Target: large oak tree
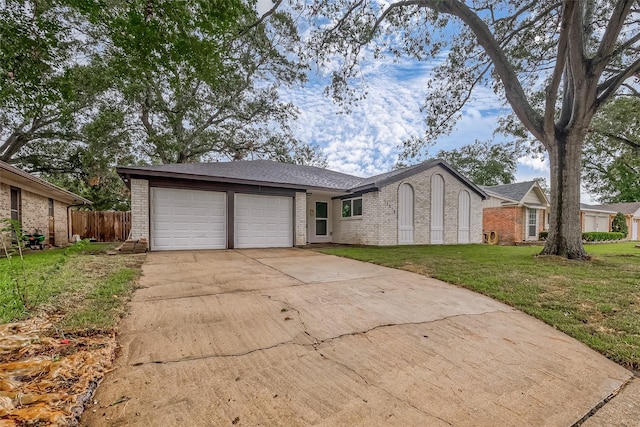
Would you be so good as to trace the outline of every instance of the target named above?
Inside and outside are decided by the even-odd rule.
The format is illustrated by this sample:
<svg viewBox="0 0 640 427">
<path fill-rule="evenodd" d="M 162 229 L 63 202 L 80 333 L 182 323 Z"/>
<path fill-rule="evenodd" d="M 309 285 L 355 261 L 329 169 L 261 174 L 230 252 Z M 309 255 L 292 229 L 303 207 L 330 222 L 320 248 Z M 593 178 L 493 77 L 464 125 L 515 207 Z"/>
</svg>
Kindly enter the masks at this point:
<svg viewBox="0 0 640 427">
<path fill-rule="evenodd" d="M 358 65 L 370 45 L 374 55 L 395 54 L 442 62 L 435 68 L 425 107 L 428 129 L 425 140 L 432 140 L 452 129 L 461 110 L 474 93 L 473 89 L 479 85 L 492 85 L 496 92 L 503 95 L 520 122 L 546 149 L 551 163 L 551 207 L 549 236 L 543 252 L 580 260 L 588 257 L 582 245 L 579 215 L 581 163 L 584 141 L 594 114 L 611 98 L 626 90 L 640 70 L 640 2 L 636 0 L 564 0 L 560 1 L 534 0 L 403 0 L 388 2 L 361 0 L 319 0 L 314 3 L 312 14 L 319 29 L 313 41 L 320 59 L 335 61 L 339 57 L 343 65 L 335 72 L 332 87 L 339 99 L 349 92 L 353 79 L 359 77 Z"/>
</svg>

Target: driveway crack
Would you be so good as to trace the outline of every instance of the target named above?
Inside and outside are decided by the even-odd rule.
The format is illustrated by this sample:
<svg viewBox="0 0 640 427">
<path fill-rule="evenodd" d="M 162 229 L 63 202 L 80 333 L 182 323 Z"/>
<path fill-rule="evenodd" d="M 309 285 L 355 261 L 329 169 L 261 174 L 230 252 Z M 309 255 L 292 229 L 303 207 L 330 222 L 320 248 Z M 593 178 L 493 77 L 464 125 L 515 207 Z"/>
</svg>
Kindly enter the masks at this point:
<svg viewBox="0 0 640 427">
<path fill-rule="evenodd" d="M 397 327 L 415 325 L 424 325 L 448 320 L 452 318 L 467 316 L 479 316 L 487 314 L 503 312 L 499 310 L 489 311 L 479 313 L 461 314 L 452 315 L 437 319 L 417 322 L 392 323 L 377 325 L 366 330 L 346 333 L 324 339 L 319 339 L 310 334 L 301 316 L 300 311 L 286 302 L 273 299 L 299 314 L 299 320 L 303 327 L 303 334 L 309 337 L 313 342 L 308 344 L 297 342 L 298 338 L 301 334 L 297 334 L 296 336 L 289 340 L 239 353 L 206 355 L 200 356 L 166 360 L 160 360 L 144 362 L 137 362 L 130 365 L 135 367 L 150 364 L 168 364 L 193 361 L 210 359 L 240 357 L 246 356 L 258 352 L 265 351 L 289 345 L 293 345 L 308 348 L 312 348 L 322 356 L 326 358 L 320 351 L 320 346 L 327 343 L 349 336 L 362 336 L 379 329 L 390 327 Z"/>
</svg>

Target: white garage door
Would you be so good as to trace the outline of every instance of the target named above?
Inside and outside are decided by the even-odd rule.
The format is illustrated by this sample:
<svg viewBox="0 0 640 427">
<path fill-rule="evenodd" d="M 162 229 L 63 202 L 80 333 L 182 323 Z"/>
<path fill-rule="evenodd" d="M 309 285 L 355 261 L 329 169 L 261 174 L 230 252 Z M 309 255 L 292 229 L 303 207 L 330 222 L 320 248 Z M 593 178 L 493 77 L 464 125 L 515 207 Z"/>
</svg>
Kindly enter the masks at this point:
<svg viewBox="0 0 640 427">
<path fill-rule="evenodd" d="M 266 196 L 257 195 L 235 194 L 235 248 L 285 247 L 291 247 L 293 243 L 292 197 Z"/>
<path fill-rule="evenodd" d="M 226 194 L 221 192 L 159 188 L 151 188 L 151 237 L 150 246 L 151 250 L 206 249 L 224 249 L 226 245 Z"/>
<path fill-rule="evenodd" d="M 602 216 L 590 214 L 585 214 L 585 232 L 592 232 L 601 231 L 599 232 L 605 231 L 604 232 L 608 231 L 608 216 Z"/>
</svg>

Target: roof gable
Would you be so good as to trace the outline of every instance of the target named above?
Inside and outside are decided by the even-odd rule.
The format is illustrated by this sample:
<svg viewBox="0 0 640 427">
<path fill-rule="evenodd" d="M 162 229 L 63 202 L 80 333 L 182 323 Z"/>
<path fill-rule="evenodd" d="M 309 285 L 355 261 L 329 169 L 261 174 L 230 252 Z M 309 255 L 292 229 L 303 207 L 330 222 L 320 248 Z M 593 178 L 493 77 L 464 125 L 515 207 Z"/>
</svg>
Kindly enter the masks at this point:
<svg viewBox="0 0 640 427">
<path fill-rule="evenodd" d="M 549 204 L 548 199 L 536 181 L 527 181 L 519 183 L 507 184 L 493 186 L 482 186 L 480 187 L 492 196 L 500 198 L 506 201 L 521 204 L 531 204 L 529 200 L 530 195 L 534 195 L 540 205 L 548 206 Z"/>
<path fill-rule="evenodd" d="M 444 169 L 484 199 L 488 197 L 486 193 L 478 186 L 474 184 L 445 161 L 440 159 L 433 159 L 419 164 L 377 175 L 364 179 L 358 188 L 351 189 L 353 192 L 368 188 L 380 188 L 402 180 L 414 175 L 433 168 L 439 166 Z"/>
</svg>

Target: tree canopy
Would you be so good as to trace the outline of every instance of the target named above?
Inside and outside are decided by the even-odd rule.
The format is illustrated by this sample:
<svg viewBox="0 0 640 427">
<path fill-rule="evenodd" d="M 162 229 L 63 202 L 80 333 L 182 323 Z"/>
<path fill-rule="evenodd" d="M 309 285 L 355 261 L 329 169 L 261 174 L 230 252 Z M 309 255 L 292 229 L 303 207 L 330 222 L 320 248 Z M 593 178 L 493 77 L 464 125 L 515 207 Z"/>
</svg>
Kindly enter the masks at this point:
<svg viewBox="0 0 640 427">
<path fill-rule="evenodd" d="M 595 117 L 585 143 L 585 150 L 583 158 L 583 179 L 586 187 L 604 203 L 633 202 L 640 200 L 640 96 L 627 96 L 618 98 L 604 106 Z"/>
<path fill-rule="evenodd" d="M 280 85 L 292 85 L 304 81 L 306 67 L 296 52 L 299 46 L 297 31 L 290 14 L 273 8 L 265 17 L 258 16 L 254 3 L 237 0 L 213 3 L 203 0 L 190 1 L 116 0 L 107 4 L 74 0 L 10 0 L 0 5 L 0 159 L 21 165 L 84 195 L 104 200 L 104 206 L 121 206 L 120 193 L 122 186 L 112 173 L 115 164 L 166 163 L 269 158 L 284 161 L 323 165 L 326 161 L 319 149 L 296 140 L 288 124 L 298 114 L 295 106 L 280 100 L 277 89 Z"/>
<path fill-rule="evenodd" d="M 518 150 L 511 144 L 492 144 L 486 141 L 477 141 L 473 144 L 463 146 L 457 149 L 447 151 L 441 150 L 437 153 L 436 157 L 443 159 L 454 167 L 473 182 L 478 185 L 492 186 L 504 184 L 512 184 L 515 180 L 515 174 L 517 166 Z"/>
<path fill-rule="evenodd" d="M 335 62 L 338 57 L 342 66 L 336 67 L 331 87 L 338 100 L 345 100 L 359 74 L 358 63 L 370 53 L 374 57 L 387 54 L 407 56 L 436 62 L 424 108 L 428 129 L 422 143 L 433 140 L 453 129 L 463 107 L 474 95 L 474 89 L 480 85 L 490 86 L 507 101 L 523 128 L 543 145 L 549 156 L 551 168 L 551 205 L 549 234 L 543 253 L 581 259 L 588 257 L 581 243 L 580 208 L 580 168 L 584 141 L 594 114 L 612 97 L 631 90 L 634 75 L 640 73 L 640 5 L 637 0 L 597 0 L 548 2 L 539 0 L 421 0 L 384 2 L 352 0 L 316 0 L 312 10 L 318 29 L 312 43 L 320 59 Z M 421 147 L 419 142 L 409 146 L 415 151 Z"/>
</svg>

